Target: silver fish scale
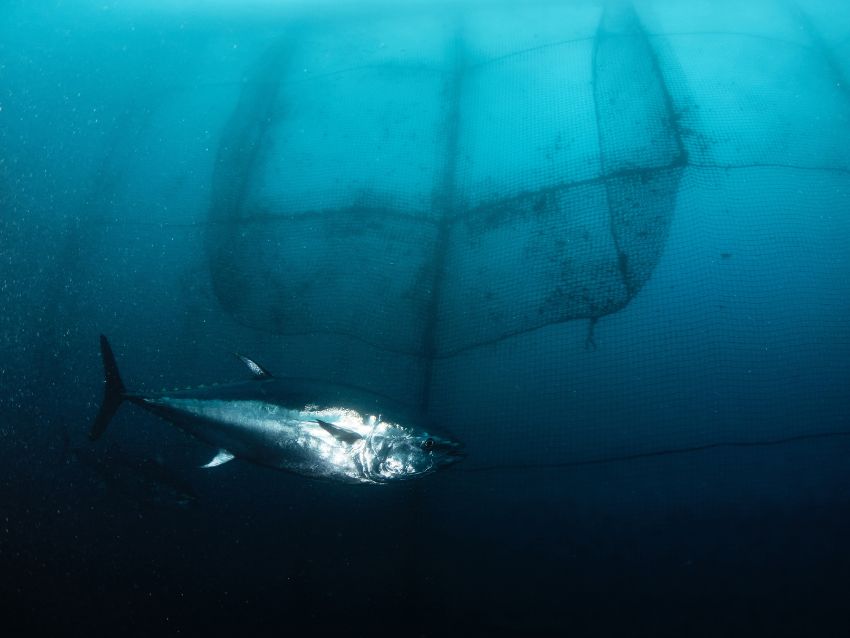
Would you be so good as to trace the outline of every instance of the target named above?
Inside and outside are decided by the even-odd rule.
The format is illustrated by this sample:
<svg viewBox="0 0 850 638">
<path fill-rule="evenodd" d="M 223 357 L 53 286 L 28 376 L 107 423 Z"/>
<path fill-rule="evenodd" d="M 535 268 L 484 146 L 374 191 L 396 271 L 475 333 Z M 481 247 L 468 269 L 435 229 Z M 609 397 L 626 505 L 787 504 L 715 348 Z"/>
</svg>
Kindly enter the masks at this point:
<svg viewBox="0 0 850 638">
<path fill-rule="evenodd" d="M 434 463 L 423 463 L 415 439 L 410 429 L 381 420 L 378 415 L 366 415 L 343 407 L 293 409 L 271 402 L 256 400 L 227 400 L 166 396 L 144 398 L 145 406 L 209 444 L 225 449 L 238 457 L 302 474 L 357 483 L 381 483 L 430 471 Z M 353 443 L 341 440 L 321 425 L 319 420 L 359 437 Z"/>
</svg>

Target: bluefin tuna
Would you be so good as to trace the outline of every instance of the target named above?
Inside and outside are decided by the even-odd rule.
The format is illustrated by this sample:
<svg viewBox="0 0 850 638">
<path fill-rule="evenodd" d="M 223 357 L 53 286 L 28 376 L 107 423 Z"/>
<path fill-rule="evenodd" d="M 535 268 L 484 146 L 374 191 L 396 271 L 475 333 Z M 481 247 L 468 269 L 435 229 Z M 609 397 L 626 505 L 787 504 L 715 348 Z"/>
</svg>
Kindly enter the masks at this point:
<svg viewBox="0 0 850 638">
<path fill-rule="evenodd" d="M 414 413 L 382 397 L 347 386 L 293 378 L 277 378 L 251 359 L 238 354 L 253 378 L 247 381 L 152 394 L 128 392 L 123 384 L 112 349 L 106 337 L 101 334 L 100 343 L 105 375 L 104 400 L 88 436 L 93 441 L 101 437 L 121 404 L 128 401 L 164 419 L 218 450 L 212 460 L 203 467 L 215 467 L 236 458 L 310 477 L 362 484 L 383 484 L 425 476 L 463 459 L 463 444 L 444 433 L 438 434 Z"/>
</svg>

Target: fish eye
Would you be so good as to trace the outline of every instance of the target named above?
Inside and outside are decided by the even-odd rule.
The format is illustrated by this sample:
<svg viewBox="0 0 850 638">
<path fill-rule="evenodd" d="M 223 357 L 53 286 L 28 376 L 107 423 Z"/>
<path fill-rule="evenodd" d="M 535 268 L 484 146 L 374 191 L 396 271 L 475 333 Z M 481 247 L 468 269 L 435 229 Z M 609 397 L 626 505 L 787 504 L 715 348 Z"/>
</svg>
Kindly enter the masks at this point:
<svg viewBox="0 0 850 638">
<path fill-rule="evenodd" d="M 427 438 L 422 444 L 422 449 L 429 451 L 434 448 L 434 440 L 431 438 Z"/>
</svg>

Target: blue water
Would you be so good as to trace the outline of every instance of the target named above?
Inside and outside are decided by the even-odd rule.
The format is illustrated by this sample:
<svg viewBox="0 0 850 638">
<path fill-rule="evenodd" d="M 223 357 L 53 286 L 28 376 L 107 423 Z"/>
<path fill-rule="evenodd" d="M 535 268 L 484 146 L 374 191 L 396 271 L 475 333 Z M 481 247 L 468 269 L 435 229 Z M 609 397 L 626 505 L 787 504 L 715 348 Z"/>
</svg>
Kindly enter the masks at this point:
<svg viewBox="0 0 850 638">
<path fill-rule="evenodd" d="M 93 3 L 7 1 L 0 10 L 0 605 L 9 633 L 280 634 L 753 636 L 847 636 L 850 508 L 850 11 L 837 1 L 602 2 L 338 3 Z M 466 443 L 464 463 L 412 482 L 383 486 L 342 486 L 236 461 L 202 470 L 216 452 L 132 405 L 123 406 L 101 441 L 86 439 L 104 390 L 97 336 L 108 334 L 129 389 L 145 392 L 248 378 L 233 352 L 249 355 L 275 374 L 357 386 L 407 404 Z"/>
</svg>

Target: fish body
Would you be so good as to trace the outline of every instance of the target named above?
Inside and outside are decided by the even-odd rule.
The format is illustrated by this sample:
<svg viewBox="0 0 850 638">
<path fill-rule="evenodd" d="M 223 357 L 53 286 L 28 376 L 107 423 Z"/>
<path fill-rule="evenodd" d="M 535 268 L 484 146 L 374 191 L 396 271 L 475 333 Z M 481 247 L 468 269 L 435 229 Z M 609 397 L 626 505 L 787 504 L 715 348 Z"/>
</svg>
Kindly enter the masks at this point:
<svg viewBox="0 0 850 638">
<path fill-rule="evenodd" d="M 103 405 L 89 436 L 94 440 L 101 436 L 113 414 L 124 400 L 129 401 L 164 419 L 220 451 L 206 467 L 214 467 L 235 458 L 307 476 L 351 483 L 373 484 L 388 483 L 423 476 L 463 458 L 462 444 L 449 437 L 436 434 L 409 411 L 384 398 L 353 388 L 302 379 L 277 378 L 250 359 L 240 356 L 254 377 L 250 381 L 152 394 L 128 393 L 124 388 L 108 341 L 102 335 L 101 348 L 106 376 L 106 387 Z"/>
</svg>

